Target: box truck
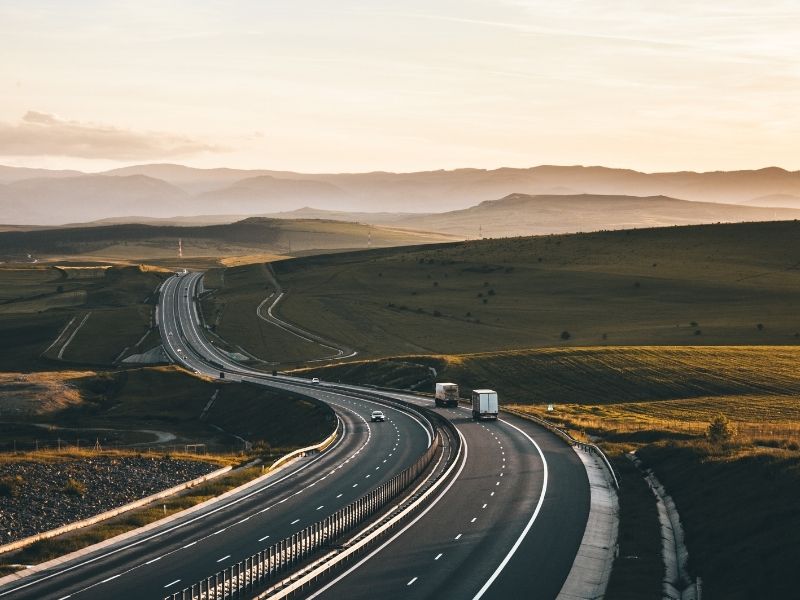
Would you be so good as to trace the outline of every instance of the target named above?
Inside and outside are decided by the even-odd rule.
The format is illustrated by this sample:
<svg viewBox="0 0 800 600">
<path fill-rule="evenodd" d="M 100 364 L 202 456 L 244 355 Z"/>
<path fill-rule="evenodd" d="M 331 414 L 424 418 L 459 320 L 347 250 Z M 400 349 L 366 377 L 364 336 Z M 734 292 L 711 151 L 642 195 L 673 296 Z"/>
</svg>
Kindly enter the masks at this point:
<svg viewBox="0 0 800 600">
<path fill-rule="evenodd" d="M 496 391 L 488 389 L 478 389 L 472 391 L 472 409 L 473 419 L 497 419 L 498 415 L 498 396 Z"/>
<path fill-rule="evenodd" d="M 457 406 L 459 397 L 458 385 L 453 383 L 435 383 L 435 403 L 437 407 L 446 406 Z"/>
</svg>

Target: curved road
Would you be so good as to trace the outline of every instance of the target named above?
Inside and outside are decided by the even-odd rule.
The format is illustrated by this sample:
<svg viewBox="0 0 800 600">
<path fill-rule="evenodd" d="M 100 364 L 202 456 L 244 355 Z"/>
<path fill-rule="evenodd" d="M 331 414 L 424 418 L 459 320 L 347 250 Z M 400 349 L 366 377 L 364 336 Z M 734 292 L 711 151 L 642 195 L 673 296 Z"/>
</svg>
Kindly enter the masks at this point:
<svg viewBox="0 0 800 600">
<path fill-rule="evenodd" d="M 583 534 L 589 510 L 589 486 L 584 468 L 572 449 L 536 424 L 509 415 L 496 422 L 473 422 L 469 409 L 435 409 L 452 420 L 463 437 L 465 451 L 456 475 L 416 518 L 310 598 L 518 598 L 555 599 L 571 567 Z M 194 298 L 201 273 L 167 279 L 162 288 L 158 317 L 166 351 L 177 363 L 215 377 L 224 369 L 227 379 L 252 381 L 310 394 L 332 405 L 348 431 L 335 448 L 317 457 L 299 462 L 290 470 L 234 497 L 236 504 L 226 504 L 197 520 L 190 516 L 176 522 L 177 528 L 158 528 L 158 537 L 136 536 L 137 545 L 116 550 L 116 554 L 65 568 L 21 581 L 33 584 L 8 596 L 16 598 L 161 598 L 215 572 L 341 507 L 371 487 L 410 464 L 429 443 L 429 432 L 415 418 L 403 412 L 381 406 L 390 420 L 374 426 L 362 419 L 376 406 L 347 393 L 365 390 L 356 386 L 328 385 L 310 386 L 307 380 L 283 376 L 272 377 L 237 364 L 203 336 Z M 396 397 L 433 408 L 433 402 L 408 394 L 385 393 L 386 397 Z M 10 593 L 3 587 L 0 598 Z"/>
<path fill-rule="evenodd" d="M 119 598 L 123 599 L 160 598 L 244 558 L 334 512 L 413 463 L 430 443 L 429 431 L 419 418 L 405 412 L 380 405 L 388 417 L 385 423 L 370 423 L 367 418 L 377 404 L 336 391 L 288 384 L 283 386 L 313 396 L 330 404 L 343 424 L 344 433 L 332 448 L 318 456 L 301 459 L 271 477 L 218 503 L 126 540 L 41 572 L 36 573 L 0 588 L 0 598 L 61 599 Z M 180 348 L 181 362 L 213 372 L 194 354 L 183 324 L 193 309 L 178 300 L 183 292 L 175 277 L 164 285 L 165 300 L 159 308 L 160 327 L 170 342 L 165 344 L 173 354 Z"/>
<path fill-rule="evenodd" d="M 451 419 L 461 432 L 467 455 L 457 480 L 438 496 L 417 520 L 310 598 L 346 598 L 400 597 L 405 598 L 556 598 L 569 572 L 582 539 L 589 512 L 589 486 L 585 469 L 573 450 L 548 431 L 532 422 L 508 415 L 496 422 L 475 423 L 468 408 L 435 409 Z M 236 364 L 203 339 L 192 296 L 202 274 L 192 274 L 183 278 L 182 318 L 193 322 L 195 330 L 190 336 L 207 359 L 241 373 L 258 373 Z M 434 409 L 433 402 L 412 394 L 385 394 Z M 282 376 L 271 378 L 275 385 L 306 381 L 297 378 Z M 323 388 L 358 391 L 364 387 L 322 384 Z"/>
</svg>

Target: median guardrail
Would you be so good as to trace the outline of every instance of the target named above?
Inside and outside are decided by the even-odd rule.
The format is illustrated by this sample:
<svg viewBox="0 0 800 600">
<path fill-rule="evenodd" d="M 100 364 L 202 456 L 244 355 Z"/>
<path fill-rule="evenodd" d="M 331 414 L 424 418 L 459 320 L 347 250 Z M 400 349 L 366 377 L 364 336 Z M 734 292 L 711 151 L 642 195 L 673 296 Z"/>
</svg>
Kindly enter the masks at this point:
<svg viewBox="0 0 800 600">
<path fill-rule="evenodd" d="M 379 513 L 410 488 L 429 467 L 434 457 L 442 447 L 444 434 L 441 429 L 445 424 L 438 422 L 438 415 L 431 416 L 426 415 L 426 419 L 437 419 L 432 442 L 423 454 L 411 465 L 390 479 L 341 509 L 294 534 L 182 590 L 165 597 L 165 600 L 226 600 L 232 598 L 239 598 L 264 586 L 284 580 L 306 563 L 321 556 L 324 551 L 334 551 L 335 544 L 358 529 L 369 519 Z M 452 434 L 447 438 L 458 440 L 457 433 L 453 439 Z"/>
</svg>

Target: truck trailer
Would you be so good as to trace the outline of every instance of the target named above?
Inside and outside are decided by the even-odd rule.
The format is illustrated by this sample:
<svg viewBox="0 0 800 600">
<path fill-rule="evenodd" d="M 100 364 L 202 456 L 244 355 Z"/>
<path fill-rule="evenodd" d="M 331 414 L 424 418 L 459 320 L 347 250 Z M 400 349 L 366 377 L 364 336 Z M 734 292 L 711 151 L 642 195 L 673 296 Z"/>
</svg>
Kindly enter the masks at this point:
<svg viewBox="0 0 800 600">
<path fill-rule="evenodd" d="M 496 391 L 488 389 L 478 389 L 472 391 L 472 411 L 473 419 L 477 420 L 482 419 L 498 419 L 498 396 Z"/>
<path fill-rule="evenodd" d="M 435 404 L 437 407 L 448 406 L 457 406 L 459 399 L 459 392 L 458 385 L 454 383 L 435 383 Z"/>
</svg>

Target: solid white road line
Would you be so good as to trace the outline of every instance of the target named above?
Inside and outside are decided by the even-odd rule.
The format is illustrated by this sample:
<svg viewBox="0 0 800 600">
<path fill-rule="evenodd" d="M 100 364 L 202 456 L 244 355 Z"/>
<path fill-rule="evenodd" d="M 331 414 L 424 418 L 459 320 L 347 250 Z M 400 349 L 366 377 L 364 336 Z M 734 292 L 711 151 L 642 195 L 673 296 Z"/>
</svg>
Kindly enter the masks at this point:
<svg viewBox="0 0 800 600">
<path fill-rule="evenodd" d="M 165 585 L 164 588 L 167 588 L 180 582 L 181 580 L 182 579 L 177 579 Z"/>
<path fill-rule="evenodd" d="M 418 577 L 413 577 L 407 584 L 407 586 L 411 586 L 413 584 L 417 581 Z"/>
<path fill-rule="evenodd" d="M 263 542 L 271 536 L 267 535 L 263 537 L 258 539 L 259 542 Z"/>
<path fill-rule="evenodd" d="M 454 539 L 457 540 L 459 540 L 462 536 L 464 534 L 458 533 L 460 534 L 456 535 Z"/>
<path fill-rule="evenodd" d="M 298 519 L 296 519 L 290 523 L 290 525 L 294 525 L 298 523 L 300 521 L 299 517 Z"/>
<path fill-rule="evenodd" d="M 218 563 L 219 563 L 228 559 L 232 556 L 230 554 L 225 556 L 224 556 L 216 561 Z"/>
<path fill-rule="evenodd" d="M 443 554 L 444 553 L 440 553 L 434 558 L 434 562 L 435 561 L 439 560 Z"/>
<path fill-rule="evenodd" d="M 478 600 L 483 596 L 511 559 L 528 533 L 539 514 L 546 495 L 549 475 L 548 465 L 544 455 L 539 445 L 528 434 L 518 427 L 500 418 L 501 422 L 513 428 L 523 435 L 533 444 L 540 456 L 543 466 L 543 482 L 542 489 L 539 500 L 529 521 L 511 549 L 492 575 L 473 598 L 473 600 Z"/>
</svg>

